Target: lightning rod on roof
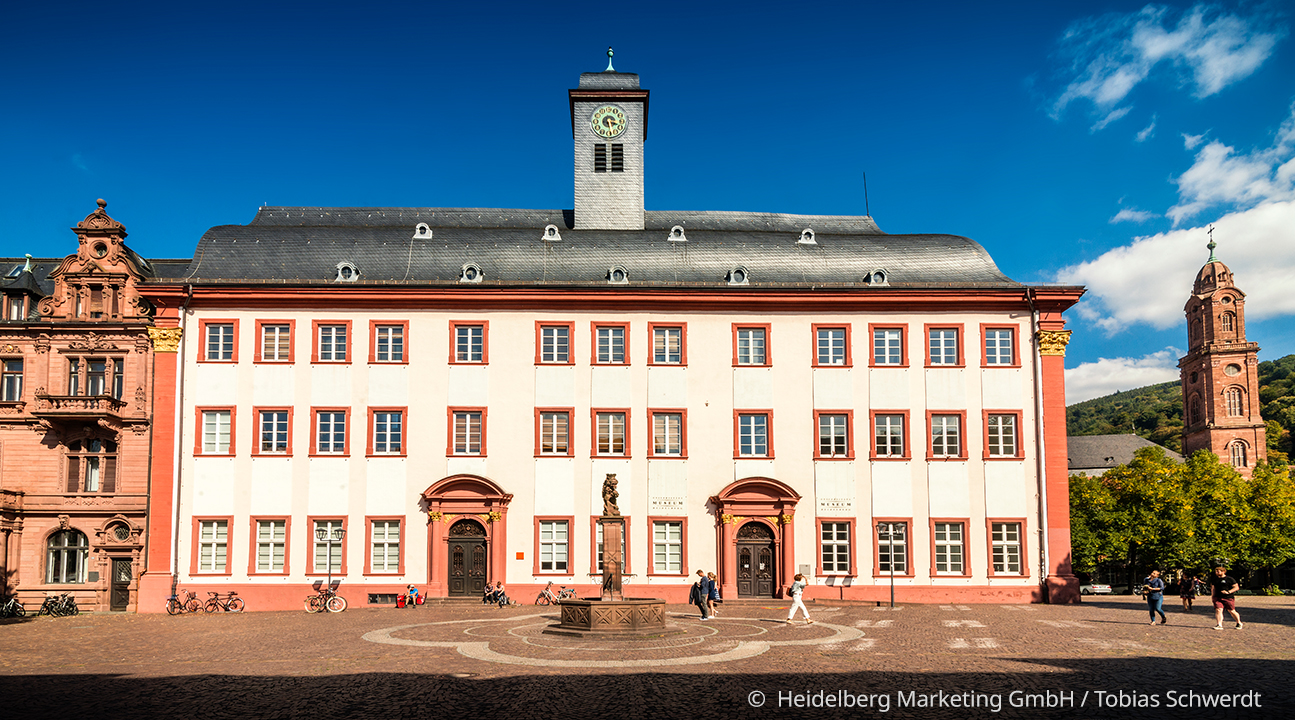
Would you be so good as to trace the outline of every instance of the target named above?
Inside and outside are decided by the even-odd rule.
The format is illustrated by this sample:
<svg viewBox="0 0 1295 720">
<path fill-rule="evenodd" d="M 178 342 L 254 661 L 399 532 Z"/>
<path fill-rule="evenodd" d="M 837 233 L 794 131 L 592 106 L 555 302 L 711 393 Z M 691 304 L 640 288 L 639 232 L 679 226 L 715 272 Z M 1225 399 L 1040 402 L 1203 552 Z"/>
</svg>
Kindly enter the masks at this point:
<svg viewBox="0 0 1295 720">
<path fill-rule="evenodd" d="M 869 208 L 867 187 L 866 178 L 866 171 L 863 174 L 863 186 L 865 197 L 865 212 L 868 217 L 871 217 Z"/>
</svg>

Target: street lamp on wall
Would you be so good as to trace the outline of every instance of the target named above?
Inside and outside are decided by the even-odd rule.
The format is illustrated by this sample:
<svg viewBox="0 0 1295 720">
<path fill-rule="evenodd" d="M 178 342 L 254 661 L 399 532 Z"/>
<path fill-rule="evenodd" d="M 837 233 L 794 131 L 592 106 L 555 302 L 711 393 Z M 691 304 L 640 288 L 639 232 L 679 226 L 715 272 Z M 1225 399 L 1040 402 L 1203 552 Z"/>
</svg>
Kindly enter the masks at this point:
<svg viewBox="0 0 1295 720">
<path fill-rule="evenodd" d="M 315 534 L 317 541 L 326 543 L 326 563 L 328 570 L 328 587 L 332 588 L 331 577 L 331 555 L 333 543 L 341 543 L 345 536 L 346 530 L 341 527 L 330 529 L 328 527 L 316 525 Z"/>
</svg>

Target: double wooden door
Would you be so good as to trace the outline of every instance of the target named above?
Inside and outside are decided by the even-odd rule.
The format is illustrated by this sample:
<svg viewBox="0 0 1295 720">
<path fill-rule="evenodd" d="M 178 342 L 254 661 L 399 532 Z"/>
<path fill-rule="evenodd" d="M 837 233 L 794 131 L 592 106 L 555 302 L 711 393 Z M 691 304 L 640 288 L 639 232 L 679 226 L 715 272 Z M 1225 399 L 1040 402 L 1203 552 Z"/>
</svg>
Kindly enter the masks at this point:
<svg viewBox="0 0 1295 720">
<path fill-rule="evenodd" d="M 460 520 L 450 527 L 448 546 L 448 595 L 465 597 L 482 596 L 487 578 L 487 542 L 484 536 L 484 528 L 472 520 Z"/>
<path fill-rule="evenodd" d="M 772 598 L 777 584 L 775 559 L 776 549 L 772 531 L 762 523 L 751 522 L 739 529 L 736 546 L 737 566 L 737 590 L 739 598 Z"/>
</svg>

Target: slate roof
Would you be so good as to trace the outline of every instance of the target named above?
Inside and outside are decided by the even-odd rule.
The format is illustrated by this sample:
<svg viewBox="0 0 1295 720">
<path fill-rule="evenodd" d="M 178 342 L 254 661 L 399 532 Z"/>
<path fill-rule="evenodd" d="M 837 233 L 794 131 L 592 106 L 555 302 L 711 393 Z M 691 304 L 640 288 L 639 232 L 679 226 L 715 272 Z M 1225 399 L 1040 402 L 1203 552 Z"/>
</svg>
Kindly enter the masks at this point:
<svg viewBox="0 0 1295 720">
<path fill-rule="evenodd" d="M 0 289 L 25 285 L 33 280 L 43 296 L 48 296 L 53 293 L 55 284 L 49 275 L 63 263 L 64 257 L 50 258 L 32 258 L 32 271 L 30 279 L 24 278 L 22 273 L 14 277 L 8 275 L 16 268 L 22 269 L 27 258 L 0 257 Z M 125 248 L 139 267 L 153 270 L 151 275 L 169 277 L 184 272 L 190 264 L 189 259 L 145 260 L 129 249 Z"/>
<path fill-rule="evenodd" d="M 1108 469 L 1131 462 L 1136 451 L 1145 447 L 1157 447 L 1156 444 L 1132 434 L 1114 434 L 1110 435 L 1073 436 L 1067 437 L 1069 467 L 1070 471 L 1098 469 Z M 1182 455 L 1166 448 L 1162 448 L 1168 457 L 1182 463 L 1184 459 Z"/>
<path fill-rule="evenodd" d="M 869 275 L 879 269 L 886 271 L 890 288 L 1023 288 L 1000 272 L 984 248 L 968 238 L 950 235 L 888 235 L 870 217 L 793 215 L 739 212 L 647 211 L 644 231 L 573 230 L 572 210 L 262 207 L 251 224 L 212 227 L 200 241 L 189 269 L 169 279 L 187 282 L 232 282 L 314 284 L 334 282 L 338 262 L 352 262 L 360 271 L 360 283 L 457 284 L 465 263 L 480 267 L 483 287 L 528 284 L 606 285 L 609 270 L 616 265 L 626 269 L 630 286 L 726 286 L 729 271 L 744 267 L 751 287 L 867 287 Z M 541 238 L 546 224 L 559 228 L 561 241 L 547 242 Z M 672 226 L 683 227 L 687 242 L 667 241 Z M 797 243 L 803 229 L 814 230 L 816 244 Z M 431 227 L 431 239 L 415 235 L 419 222 Z"/>
</svg>

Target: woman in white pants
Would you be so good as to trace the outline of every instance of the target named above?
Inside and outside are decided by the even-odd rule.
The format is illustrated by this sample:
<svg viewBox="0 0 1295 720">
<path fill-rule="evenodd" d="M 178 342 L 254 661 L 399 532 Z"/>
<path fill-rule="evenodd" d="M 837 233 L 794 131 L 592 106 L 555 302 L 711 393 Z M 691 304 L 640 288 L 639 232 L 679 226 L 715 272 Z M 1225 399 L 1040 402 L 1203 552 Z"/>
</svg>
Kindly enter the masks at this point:
<svg viewBox="0 0 1295 720">
<path fill-rule="evenodd" d="M 791 624 L 798 607 L 804 615 L 806 624 L 813 624 L 813 620 L 810 619 L 808 611 L 802 600 L 802 593 L 807 584 L 802 574 L 796 574 L 790 589 L 790 593 L 793 600 L 786 623 Z"/>
</svg>

